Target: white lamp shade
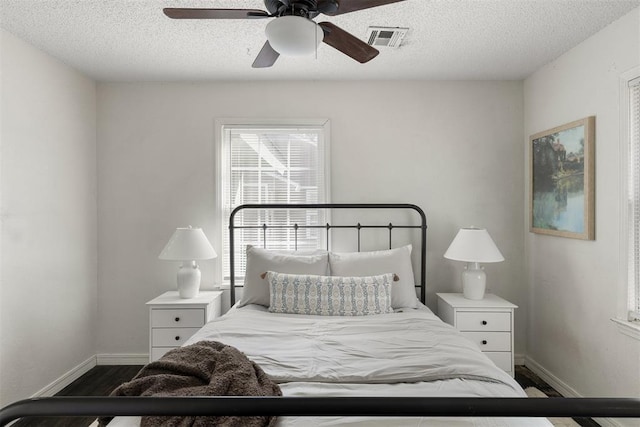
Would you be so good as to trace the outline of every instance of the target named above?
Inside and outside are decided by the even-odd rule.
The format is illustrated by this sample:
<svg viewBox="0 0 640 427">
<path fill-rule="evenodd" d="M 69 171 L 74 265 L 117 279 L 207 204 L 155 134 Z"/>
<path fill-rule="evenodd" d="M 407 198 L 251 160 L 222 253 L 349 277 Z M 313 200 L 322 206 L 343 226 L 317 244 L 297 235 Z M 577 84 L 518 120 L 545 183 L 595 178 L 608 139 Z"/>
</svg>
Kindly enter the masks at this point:
<svg viewBox="0 0 640 427">
<path fill-rule="evenodd" d="M 472 227 L 460 229 L 444 255 L 445 258 L 458 261 L 484 263 L 499 262 L 504 261 L 504 258 L 492 239 L 486 229 Z"/>
<path fill-rule="evenodd" d="M 265 32 L 270 45 L 274 50 L 283 55 L 290 56 L 301 56 L 313 54 L 317 49 L 324 37 L 324 33 L 321 27 L 311 20 L 300 16 L 283 16 L 274 19 L 267 24 Z"/>
<path fill-rule="evenodd" d="M 166 260 L 182 261 L 211 259 L 217 257 L 217 255 L 201 228 L 193 228 L 190 226 L 186 228 L 177 228 L 159 256 L 159 259 Z"/>
</svg>

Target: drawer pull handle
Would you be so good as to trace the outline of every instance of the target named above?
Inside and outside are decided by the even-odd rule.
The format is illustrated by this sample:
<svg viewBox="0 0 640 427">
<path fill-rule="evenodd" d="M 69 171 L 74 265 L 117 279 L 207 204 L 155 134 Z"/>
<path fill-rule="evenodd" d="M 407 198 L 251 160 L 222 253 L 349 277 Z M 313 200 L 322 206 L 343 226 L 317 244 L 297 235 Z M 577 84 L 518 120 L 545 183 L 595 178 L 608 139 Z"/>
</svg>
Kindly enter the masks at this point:
<svg viewBox="0 0 640 427">
<path fill-rule="evenodd" d="M 487 325 L 487 321 L 485 320 L 483 320 L 482 323 L 482 325 Z"/>
<path fill-rule="evenodd" d="M 175 322 L 179 322 L 180 321 L 180 317 L 175 317 Z"/>
<path fill-rule="evenodd" d="M 175 339 L 177 341 L 181 340 L 180 339 L 180 336 L 176 336 Z"/>
<path fill-rule="evenodd" d="M 482 343 L 484 345 L 488 344 L 487 343 L 487 340 L 483 340 Z"/>
</svg>

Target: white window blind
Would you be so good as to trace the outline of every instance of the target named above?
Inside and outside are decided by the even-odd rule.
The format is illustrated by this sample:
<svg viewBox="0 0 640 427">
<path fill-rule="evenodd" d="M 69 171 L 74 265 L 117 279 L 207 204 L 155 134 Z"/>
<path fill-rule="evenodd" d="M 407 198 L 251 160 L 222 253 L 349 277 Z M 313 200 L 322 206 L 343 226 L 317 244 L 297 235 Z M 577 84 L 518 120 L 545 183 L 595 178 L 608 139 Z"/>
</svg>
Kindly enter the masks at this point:
<svg viewBox="0 0 640 427">
<path fill-rule="evenodd" d="M 629 127 L 630 133 L 629 162 L 628 205 L 629 209 L 628 216 L 630 221 L 629 228 L 629 296 L 629 314 L 630 320 L 640 321 L 640 77 L 631 81 L 629 85 Z"/>
<path fill-rule="evenodd" d="M 229 251 L 229 215 L 234 208 L 242 204 L 285 203 L 326 203 L 328 199 L 326 153 L 326 138 L 324 126 L 266 126 L 222 125 L 222 148 L 223 246 L 224 250 L 222 266 L 224 281 L 230 278 Z M 291 226 L 295 224 L 325 224 L 324 211 L 314 210 L 242 210 L 235 217 L 234 226 L 260 226 L 264 224 L 280 226 L 284 228 L 267 228 L 266 233 L 261 229 L 236 229 L 234 245 L 235 278 L 243 278 L 245 269 L 245 249 L 248 244 L 263 247 L 266 238 L 266 248 L 280 250 L 296 250 L 315 249 L 324 245 L 324 231 L 320 229 L 301 229 L 296 232 Z"/>
</svg>

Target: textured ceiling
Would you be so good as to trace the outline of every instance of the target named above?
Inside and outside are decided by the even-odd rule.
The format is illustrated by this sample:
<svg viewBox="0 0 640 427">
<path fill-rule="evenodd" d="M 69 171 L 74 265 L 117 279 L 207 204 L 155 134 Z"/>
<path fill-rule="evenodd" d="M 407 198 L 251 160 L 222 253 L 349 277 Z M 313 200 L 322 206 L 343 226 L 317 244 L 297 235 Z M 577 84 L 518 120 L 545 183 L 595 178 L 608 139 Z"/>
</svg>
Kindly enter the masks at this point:
<svg viewBox="0 0 640 427">
<path fill-rule="evenodd" d="M 316 57 L 290 58 L 282 57 L 270 69 L 252 69 L 251 64 L 265 41 L 264 28 L 269 20 L 171 20 L 163 15 L 162 7 L 265 8 L 260 0 L 0 0 L 0 26 L 99 81 L 184 81 L 239 80 L 436 79 L 456 80 L 495 79 L 522 79 L 636 7 L 640 6 L 640 0 L 413 0 L 333 17 L 319 16 L 315 21 L 330 21 L 360 38 L 364 38 L 368 25 L 410 27 L 402 46 L 396 50 L 382 50 L 379 56 L 367 64 L 360 64 L 322 43 Z"/>
</svg>

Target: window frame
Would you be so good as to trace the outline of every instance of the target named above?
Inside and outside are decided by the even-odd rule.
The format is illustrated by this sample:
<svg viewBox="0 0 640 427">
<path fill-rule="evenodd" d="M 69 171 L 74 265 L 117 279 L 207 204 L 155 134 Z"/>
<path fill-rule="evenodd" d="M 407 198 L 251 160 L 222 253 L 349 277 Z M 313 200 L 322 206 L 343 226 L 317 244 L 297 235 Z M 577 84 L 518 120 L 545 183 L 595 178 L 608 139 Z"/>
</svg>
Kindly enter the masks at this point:
<svg viewBox="0 0 640 427">
<path fill-rule="evenodd" d="M 214 162 L 215 216 L 214 221 L 215 229 L 220 231 L 215 239 L 214 247 L 219 255 L 215 260 L 215 284 L 225 289 L 228 285 L 228 281 L 223 278 L 224 244 L 224 235 L 229 231 L 224 229 L 224 202 L 223 175 L 224 167 L 223 162 L 225 149 L 224 144 L 224 126 L 253 127 L 259 128 L 264 126 L 277 127 L 311 127 L 322 128 L 324 149 L 324 176 L 325 198 L 326 203 L 330 203 L 331 197 L 331 178 L 330 155 L 331 151 L 330 136 L 330 120 L 326 118 L 302 118 L 298 119 L 286 118 L 216 118 L 214 122 L 215 133 L 214 138 Z"/>
<path fill-rule="evenodd" d="M 640 66 L 623 73 L 620 77 L 620 193 L 620 256 L 620 272 L 619 301 L 617 317 L 611 319 L 616 325 L 620 332 L 640 341 L 640 321 L 634 313 L 635 295 L 640 292 L 640 284 L 632 283 L 630 279 L 630 270 L 629 259 L 632 248 L 629 241 L 629 236 L 632 228 L 629 212 L 631 203 L 629 196 L 630 172 L 630 164 L 632 153 L 631 149 L 632 139 L 631 134 L 632 130 L 631 111 L 631 82 L 640 79 Z M 640 311 L 640 307 L 635 308 Z"/>
</svg>

